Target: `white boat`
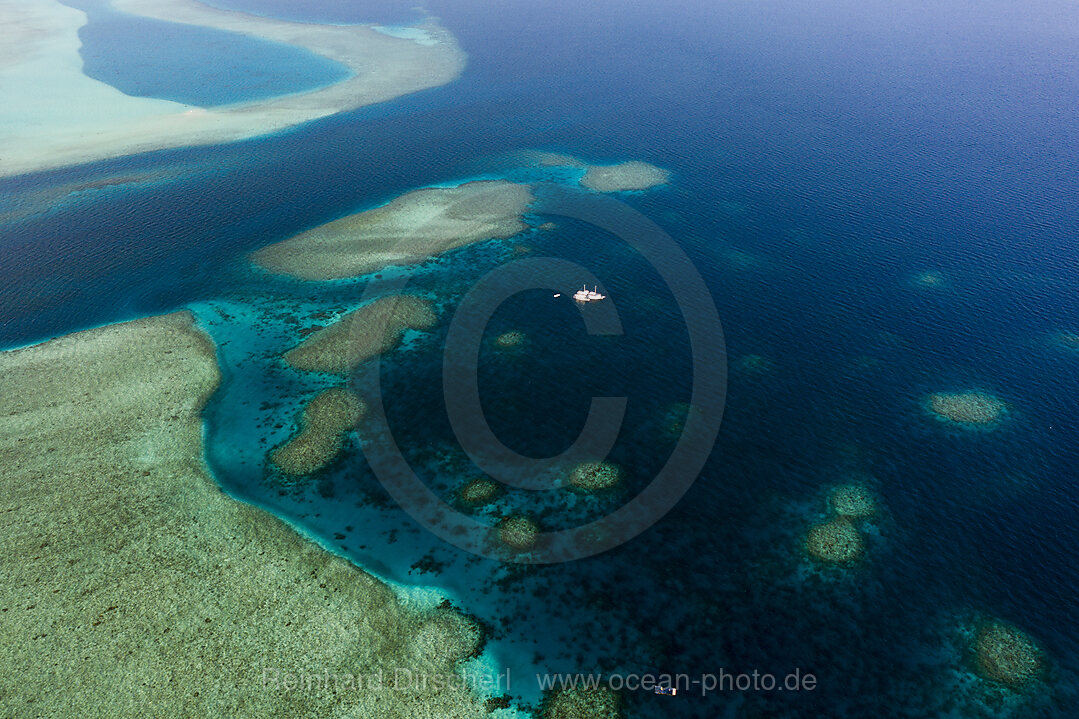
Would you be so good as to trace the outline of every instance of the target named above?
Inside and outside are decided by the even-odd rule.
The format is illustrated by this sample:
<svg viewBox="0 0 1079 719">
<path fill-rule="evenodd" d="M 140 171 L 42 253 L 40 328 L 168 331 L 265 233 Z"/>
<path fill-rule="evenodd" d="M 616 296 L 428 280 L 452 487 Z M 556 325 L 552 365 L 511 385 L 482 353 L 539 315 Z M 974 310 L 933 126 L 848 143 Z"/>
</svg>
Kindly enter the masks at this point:
<svg viewBox="0 0 1079 719">
<path fill-rule="evenodd" d="M 606 296 L 598 292 L 596 285 L 591 292 L 584 285 L 581 290 L 576 291 L 573 297 L 576 301 L 584 302 L 595 301 L 606 299 Z"/>
</svg>

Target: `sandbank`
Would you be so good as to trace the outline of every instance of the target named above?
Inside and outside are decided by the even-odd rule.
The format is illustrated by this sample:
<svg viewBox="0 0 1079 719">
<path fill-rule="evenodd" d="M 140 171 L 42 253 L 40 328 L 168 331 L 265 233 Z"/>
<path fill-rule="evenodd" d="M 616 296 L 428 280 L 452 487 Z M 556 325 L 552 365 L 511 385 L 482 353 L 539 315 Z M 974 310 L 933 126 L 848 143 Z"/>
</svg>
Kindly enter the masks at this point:
<svg viewBox="0 0 1079 719">
<path fill-rule="evenodd" d="M 375 300 L 343 316 L 332 324 L 312 334 L 284 355 L 285 362 L 295 369 L 345 375 L 350 373 L 364 361 L 395 347 L 406 329 L 427 329 L 435 324 L 436 318 L 427 300 L 412 295 L 393 295 Z"/>
<path fill-rule="evenodd" d="M 352 717 L 421 716 L 483 717 L 484 705 L 459 682 L 394 690 L 392 680 L 356 687 L 284 686 L 300 676 L 392 676 L 395 667 L 445 676 L 477 648 L 475 624 L 445 609 L 423 611 L 403 604 L 388 587 L 340 557 L 327 553 L 267 512 L 227 497 L 209 475 L 203 461 L 201 409 L 220 379 L 214 348 L 185 312 L 82 332 L 0 355 L 0 542 L 0 611 L 0 716 Z"/>
<path fill-rule="evenodd" d="M 0 119 L 0 177 L 164 148 L 222 143 L 261 135 L 339 112 L 384 101 L 451 82 L 462 72 L 466 58 L 452 34 L 430 19 L 420 26 L 425 43 L 388 35 L 360 25 L 339 26 L 291 22 L 209 7 L 194 0 L 112 0 L 115 10 L 167 21 L 235 32 L 303 48 L 344 65 L 353 75 L 332 85 L 276 98 L 207 109 L 170 101 L 130 96 L 83 74 L 78 29 L 86 23 L 86 14 L 51 0 L 0 0 L 0 96 L 4 96 Z"/>
<path fill-rule="evenodd" d="M 272 272 L 287 274 L 306 280 L 328 280 L 354 277 L 395 265 L 415 264 L 452 249 L 483 240 L 508 238 L 527 229 L 522 216 L 534 199 L 528 186 L 500 180 L 471 182 L 454 187 L 425 188 L 409 192 L 382 206 L 344 217 L 256 251 L 252 256 L 255 263 Z"/>
<path fill-rule="evenodd" d="M 331 463 L 340 453 L 346 433 L 355 427 L 366 411 L 366 404 L 353 392 L 344 388 L 331 388 L 318 394 L 307 404 L 302 413 L 301 430 L 281 446 L 271 451 L 270 456 L 271 462 L 285 474 L 300 476 L 314 473 Z"/>
</svg>

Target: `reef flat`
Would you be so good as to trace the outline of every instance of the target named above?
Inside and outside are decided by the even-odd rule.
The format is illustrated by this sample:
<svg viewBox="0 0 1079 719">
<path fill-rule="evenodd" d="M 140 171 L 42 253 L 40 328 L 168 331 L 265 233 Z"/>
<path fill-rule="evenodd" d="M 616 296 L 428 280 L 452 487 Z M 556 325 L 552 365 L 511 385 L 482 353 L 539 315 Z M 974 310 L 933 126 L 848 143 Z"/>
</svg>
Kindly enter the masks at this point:
<svg viewBox="0 0 1079 719">
<path fill-rule="evenodd" d="M 207 109 L 170 101 L 130 96 L 83 74 L 78 31 L 87 21 L 85 13 L 51 0 L 0 0 L 0 93 L 6 100 L 0 108 L 0 158 L 0 176 L 10 175 L 164 148 L 218 143 L 256 136 L 350 109 L 388 100 L 453 81 L 464 68 L 465 56 L 450 33 L 430 19 L 422 27 L 426 43 L 393 37 L 361 25 L 341 26 L 291 22 L 212 8 L 192 0 L 114 0 L 113 7 L 124 12 L 161 20 L 235 32 L 303 48 L 344 65 L 352 75 L 345 80 L 317 89 L 270 99 Z"/>
<path fill-rule="evenodd" d="M 569 155 L 539 151 L 529 151 L 524 153 L 525 159 L 549 167 L 573 167 L 586 170 L 579 182 L 582 186 L 594 191 L 603 193 L 647 190 L 668 183 L 670 178 L 669 171 L 642 161 L 629 161 L 608 165 L 597 165 L 588 163 Z"/>
<path fill-rule="evenodd" d="M 332 324 L 312 334 L 284 355 L 285 362 L 295 369 L 347 375 L 364 361 L 389 350 L 398 344 L 405 329 L 427 329 L 435 324 L 436 319 L 428 301 L 412 295 L 395 295 L 377 299 L 343 316 Z"/>
<path fill-rule="evenodd" d="M 257 264 L 270 271 L 309 280 L 328 280 L 354 277 L 395 265 L 415 264 L 452 249 L 483 240 L 508 238 L 526 229 L 522 216 L 534 199 L 529 186 L 498 180 L 466 183 L 455 187 L 425 188 L 409 192 L 382 206 L 344 217 L 256 251 L 251 257 Z"/>
<path fill-rule="evenodd" d="M 214 348 L 185 312 L 80 332 L 24 349 L 0 353 L 0 539 L 0 610 L 0 663 L 0 716 L 485 717 L 483 705 L 460 681 L 393 689 L 395 667 L 451 677 L 458 661 L 476 651 L 480 633 L 476 624 L 449 608 L 423 610 L 403 604 L 388 587 L 355 566 L 307 541 L 273 515 L 224 495 L 203 464 L 201 410 L 220 379 Z"/>
<path fill-rule="evenodd" d="M 338 387 L 325 390 L 314 397 L 304 408 L 301 421 L 302 429 L 284 444 L 270 452 L 272 463 L 283 472 L 290 475 L 306 475 L 318 471 L 333 461 L 341 451 L 345 433 L 354 428 L 366 411 L 366 405 L 357 395 L 348 389 Z"/>
<path fill-rule="evenodd" d="M 645 190 L 668 183 L 670 172 L 641 161 L 629 161 L 609 166 L 589 165 L 580 183 L 584 187 L 599 192 L 613 192 Z"/>
</svg>

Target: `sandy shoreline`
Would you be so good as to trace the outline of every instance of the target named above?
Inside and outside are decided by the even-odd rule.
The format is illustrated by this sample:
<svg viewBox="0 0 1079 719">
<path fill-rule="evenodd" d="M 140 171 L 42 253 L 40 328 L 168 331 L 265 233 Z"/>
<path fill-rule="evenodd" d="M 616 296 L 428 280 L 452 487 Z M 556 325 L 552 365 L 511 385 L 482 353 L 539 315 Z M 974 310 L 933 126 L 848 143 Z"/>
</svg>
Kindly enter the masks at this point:
<svg viewBox="0 0 1079 719">
<path fill-rule="evenodd" d="M 202 407 L 220 380 L 214 347 L 184 312 L 85 331 L 0 355 L 0 520 L 2 524 L 0 654 L 0 716 L 354 716 L 485 717 L 482 703 L 461 685 L 400 691 L 388 685 L 341 691 L 285 690 L 275 683 L 288 672 L 372 675 L 399 667 L 446 675 L 477 647 L 478 629 L 453 610 L 418 610 L 403 605 L 388 587 L 356 567 L 308 542 L 276 517 L 226 496 L 207 472 L 202 457 Z"/>
<path fill-rule="evenodd" d="M 0 0 L 0 93 L 6 99 L 0 111 L 0 177 L 159 149 L 226 142 L 253 137 L 340 112 L 446 84 L 458 77 L 466 59 L 452 34 L 430 19 L 421 27 L 433 45 L 393 37 L 364 26 L 321 25 L 283 21 L 213 8 L 192 0 L 114 0 L 115 9 L 141 16 L 243 33 L 255 37 L 300 47 L 345 65 L 353 74 L 349 78 L 322 88 L 272 99 L 209 109 L 163 100 L 132 97 L 83 74 L 78 30 L 86 21 L 86 14 L 50 0 Z"/>
</svg>

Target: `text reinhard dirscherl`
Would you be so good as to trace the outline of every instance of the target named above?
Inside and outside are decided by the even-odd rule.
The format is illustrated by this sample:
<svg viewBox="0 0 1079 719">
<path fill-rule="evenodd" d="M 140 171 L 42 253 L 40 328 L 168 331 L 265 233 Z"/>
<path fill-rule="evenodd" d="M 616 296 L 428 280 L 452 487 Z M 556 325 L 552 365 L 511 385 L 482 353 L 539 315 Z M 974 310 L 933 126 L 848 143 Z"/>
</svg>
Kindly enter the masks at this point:
<svg viewBox="0 0 1079 719">
<path fill-rule="evenodd" d="M 368 673 L 336 673 L 325 670 L 321 672 L 305 670 L 292 671 L 280 668 L 268 667 L 262 670 L 261 683 L 262 689 L 291 692 L 340 692 L 373 690 L 410 691 L 438 690 L 445 688 L 467 688 L 481 695 L 496 695 L 509 692 L 511 688 L 511 673 L 509 668 L 498 674 L 483 672 L 433 673 L 404 668 Z M 818 683 L 814 674 L 797 669 L 782 676 L 756 671 L 733 673 L 721 668 L 715 673 L 688 674 L 684 673 L 535 674 L 538 688 L 543 691 L 573 689 L 593 689 L 604 686 L 621 691 L 650 691 L 664 687 L 677 689 L 679 693 L 707 695 L 712 692 L 813 691 Z"/>
</svg>

